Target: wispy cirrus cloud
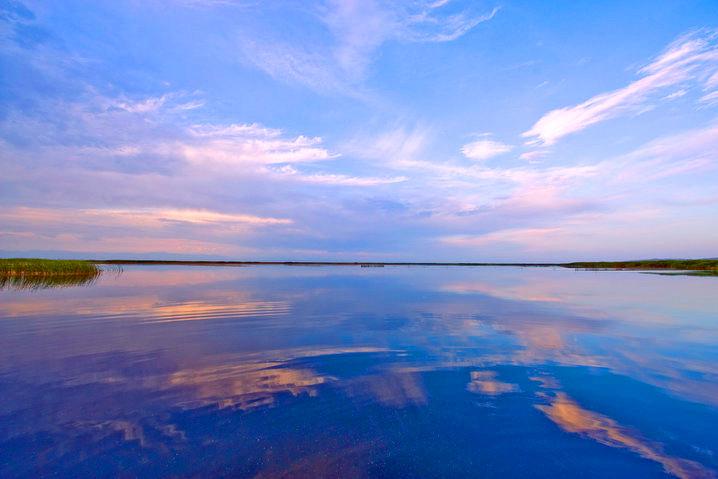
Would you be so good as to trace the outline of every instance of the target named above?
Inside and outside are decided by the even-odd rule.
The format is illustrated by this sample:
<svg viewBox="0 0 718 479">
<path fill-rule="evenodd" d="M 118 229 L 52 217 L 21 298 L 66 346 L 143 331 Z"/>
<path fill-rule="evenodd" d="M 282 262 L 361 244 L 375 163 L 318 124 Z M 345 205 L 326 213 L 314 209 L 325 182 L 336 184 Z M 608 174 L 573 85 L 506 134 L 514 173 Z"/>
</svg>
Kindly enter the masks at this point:
<svg viewBox="0 0 718 479">
<path fill-rule="evenodd" d="M 321 10 L 321 20 L 332 33 L 337 43 L 333 47 L 334 57 L 341 68 L 352 75 L 361 75 L 371 60 L 375 50 L 385 42 L 391 40 L 410 42 L 444 42 L 456 40 L 482 22 L 492 19 L 500 9 L 495 8 L 487 12 L 478 13 L 467 10 L 451 13 L 446 12 L 450 1 L 436 2 L 419 1 L 415 2 L 384 2 L 375 0 L 355 1 L 331 0 Z"/>
<path fill-rule="evenodd" d="M 515 243 L 523 245 L 530 245 L 536 243 L 546 237 L 553 235 L 561 230 L 555 227 L 548 227 L 544 228 L 520 228 L 499 230 L 480 235 L 459 235 L 442 237 L 441 241 L 446 244 L 464 247 L 479 247 L 489 245 L 495 243 Z"/>
<path fill-rule="evenodd" d="M 523 133 L 530 145 L 552 145 L 565 136 L 578 132 L 600 122 L 626 115 L 638 114 L 663 100 L 671 100 L 665 97 L 665 90 L 678 87 L 689 88 L 693 83 L 709 88 L 718 68 L 718 31 L 698 31 L 680 37 L 667 47 L 665 51 L 650 63 L 638 71 L 640 78 L 622 88 L 597 95 L 578 105 L 556 109 L 547 113 L 536 122 L 531 129 Z"/>
<path fill-rule="evenodd" d="M 714 104 L 718 104 L 718 90 L 705 94 L 700 99 L 701 103 L 713 105 Z"/>
<path fill-rule="evenodd" d="M 282 175 L 290 178 L 296 181 L 319 184 L 345 186 L 373 186 L 394 184 L 406 181 L 408 178 L 404 176 L 384 177 L 370 177 L 354 176 L 342 174 L 320 173 L 309 174 L 300 172 L 294 167 L 290 165 L 286 165 L 274 170 Z"/>
<path fill-rule="evenodd" d="M 172 223 L 183 223 L 191 225 L 230 224 L 239 224 L 253 226 L 266 226 L 291 224 L 292 220 L 284 218 L 264 217 L 248 214 L 227 213 L 205 209 L 145 207 L 135 208 L 70 208 L 10 207 L 0 213 L 0 217 L 6 223 L 42 222 L 46 224 L 71 223 L 115 225 L 120 226 L 142 225 L 144 227 L 162 227 Z"/>
<path fill-rule="evenodd" d="M 173 92 L 153 97 L 152 96 L 138 99 L 131 99 L 123 98 L 110 100 L 109 107 L 115 107 L 130 113 L 151 113 L 159 111 L 163 109 L 168 110 L 181 111 L 192 110 L 204 106 L 204 101 L 200 99 L 192 99 L 191 96 L 183 92 Z"/>
<path fill-rule="evenodd" d="M 330 0 L 315 9 L 313 18 L 321 30 L 328 31 L 330 37 L 321 41 L 314 38 L 282 38 L 279 32 L 269 30 L 239 39 L 239 47 L 244 61 L 263 71 L 278 80 L 302 85 L 323 93 L 340 93 L 360 97 L 364 95 L 357 87 L 363 79 L 379 48 L 388 41 L 409 42 L 449 42 L 459 38 L 481 23 L 492 19 L 500 8 L 477 12 L 474 7 L 457 10 L 450 7 L 450 1 L 387 2 L 379 0 L 353 1 Z"/>
</svg>

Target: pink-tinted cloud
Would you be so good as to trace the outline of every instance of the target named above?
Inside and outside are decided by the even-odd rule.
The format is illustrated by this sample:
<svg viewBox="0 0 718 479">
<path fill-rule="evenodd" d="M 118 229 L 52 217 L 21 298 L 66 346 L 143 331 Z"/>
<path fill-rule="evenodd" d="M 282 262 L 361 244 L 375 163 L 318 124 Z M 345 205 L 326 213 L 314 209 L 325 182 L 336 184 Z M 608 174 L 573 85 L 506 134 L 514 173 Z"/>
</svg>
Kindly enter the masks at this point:
<svg viewBox="0 0 718 479">
<path fill-rule="evenodd" d="M 473 160 L 482 161 L 508 152 L 512 150 L 513 146 L 489 139 L 480 139 L 464 145 L 461 150 L 464 156 Z"/>
</svg>

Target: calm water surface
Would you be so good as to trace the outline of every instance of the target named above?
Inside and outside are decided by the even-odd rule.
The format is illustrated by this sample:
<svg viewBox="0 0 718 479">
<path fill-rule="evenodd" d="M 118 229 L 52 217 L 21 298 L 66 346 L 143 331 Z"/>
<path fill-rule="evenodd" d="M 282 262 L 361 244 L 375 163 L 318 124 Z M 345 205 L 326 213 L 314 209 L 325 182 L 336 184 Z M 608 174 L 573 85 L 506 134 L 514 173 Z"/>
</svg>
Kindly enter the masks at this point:
<svg viewBox="0 0 718 479">
<path fill-rule="evenodd" d="M 649 275 L 631 272 L 585 272 L 557 269 L 428 267 L 357 268 L 351 267 L 127 267 L 122 275 L 106 274 L 92 286 L 32 291 L 0 290 L 0 477 L 631 477 L 713 478 L 718 467 L 718 278 Z"/>
</svg>

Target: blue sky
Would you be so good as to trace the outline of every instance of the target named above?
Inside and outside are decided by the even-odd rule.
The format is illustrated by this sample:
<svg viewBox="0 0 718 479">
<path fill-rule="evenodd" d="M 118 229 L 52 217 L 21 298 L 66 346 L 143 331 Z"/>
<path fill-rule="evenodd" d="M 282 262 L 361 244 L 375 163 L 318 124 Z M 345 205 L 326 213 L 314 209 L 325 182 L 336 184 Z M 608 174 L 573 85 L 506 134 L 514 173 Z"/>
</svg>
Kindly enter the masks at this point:
<svg viewBox="0 0 718 479">
<path fill-rule="evenodd" d="M 0 1 L 0 253 L 5 256 L 36 254 L 66 257 L 110 257 L 332 260 L 542 261 L 718 256 L 718 10 L 715 1 L 535 1 L 463 2 L 459 0 L 283 2 L 193 0 L 20 2 Z"/>
</svg>

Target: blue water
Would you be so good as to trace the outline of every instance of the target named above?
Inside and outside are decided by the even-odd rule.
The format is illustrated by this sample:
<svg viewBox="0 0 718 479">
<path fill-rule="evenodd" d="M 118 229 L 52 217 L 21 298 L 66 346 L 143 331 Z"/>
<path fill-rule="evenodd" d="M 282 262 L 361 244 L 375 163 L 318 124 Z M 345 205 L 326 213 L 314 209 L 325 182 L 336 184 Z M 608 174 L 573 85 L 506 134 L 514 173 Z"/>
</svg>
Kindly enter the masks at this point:
<svg viewBox="0 0 718 479">
<path fill-rule="evenodd" d="M 386 267 L 265 267 L 127 267 L 122 274 L 107 273 L 92 286 L 32 291 L 0 290 L 0 477 L 569 477 L 714 477 L 718 466 L 718 279 L 707 277 L 663 276 L 630 272 L 591 272 L 544 268 Z"/>
</svg>

